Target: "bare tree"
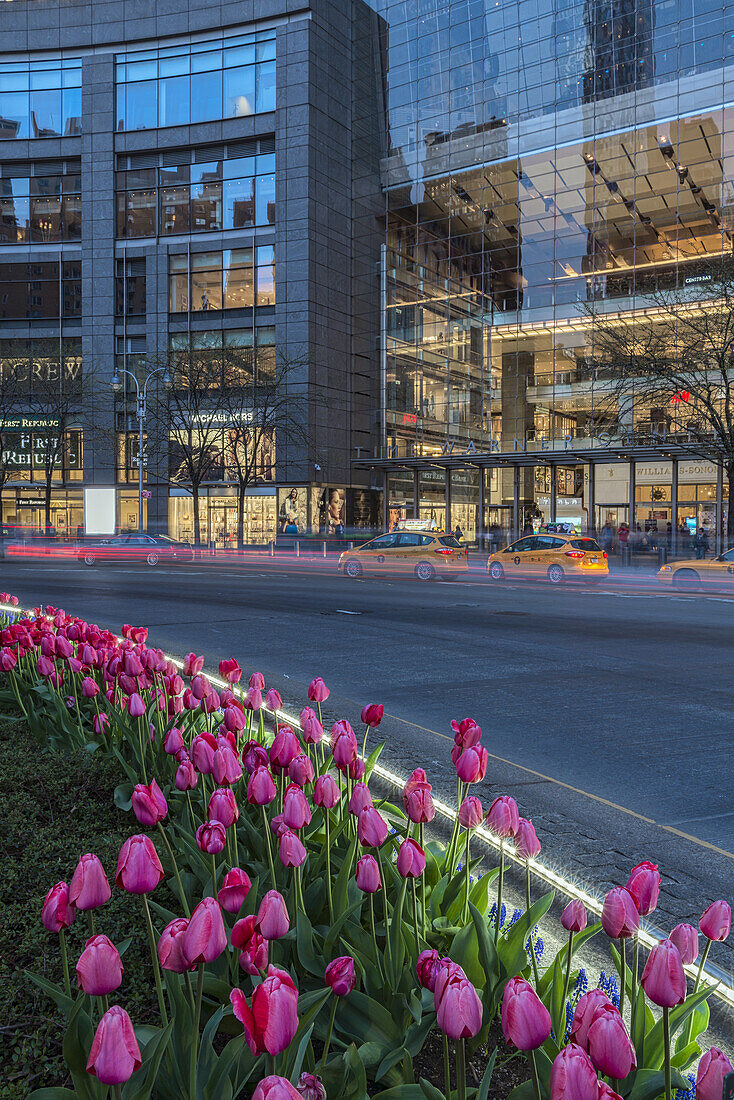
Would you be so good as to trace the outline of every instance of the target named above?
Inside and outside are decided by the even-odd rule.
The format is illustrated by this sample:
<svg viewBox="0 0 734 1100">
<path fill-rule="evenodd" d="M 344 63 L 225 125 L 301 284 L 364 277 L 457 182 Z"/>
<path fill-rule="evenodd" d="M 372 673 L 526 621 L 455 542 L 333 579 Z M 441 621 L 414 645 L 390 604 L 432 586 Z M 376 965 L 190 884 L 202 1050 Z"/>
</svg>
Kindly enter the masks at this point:
<svg viewBox="0 0 734 1100">
<path fill-rule="evenodd" d="M 708 458 L 723 467 L 729 491 L 729 501 L 734 503 L 734 258 L 729 254 L 679 267 L 681 274 L 643 288 L 646 310 L 642 316 L 604 314 L 596 303 L 585 306 L 593 341 L 591 360 L 596 416 L 610 432 L 625 435 L 634 427 L 635 435 L 647 434 L 655 440 L 674 443 L 692 455 Z M 729 544 L 734 543 L 734 506 L 729 505 L 726 535 Z"/>
<path fill-rule="evenodd" d="M 16 363 L 5 359 L 0 366 L 0 494 L 4 489 L 7 483 L 13 479 L 26 457 L 17 444 L 28 432 L 31 422 L 27 415 L 28 382 L 19 370 Z"/>
</svg>

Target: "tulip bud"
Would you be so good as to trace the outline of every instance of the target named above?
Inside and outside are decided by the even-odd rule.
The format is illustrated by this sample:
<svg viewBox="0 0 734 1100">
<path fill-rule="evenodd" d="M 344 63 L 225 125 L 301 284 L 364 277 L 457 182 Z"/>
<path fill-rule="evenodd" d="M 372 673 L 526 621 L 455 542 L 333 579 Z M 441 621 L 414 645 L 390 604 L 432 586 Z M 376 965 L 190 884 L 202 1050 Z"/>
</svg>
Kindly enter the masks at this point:
<svg viewBox="0 0 734 1100">
<path fill-rule="evenodd" d="M 290 783 L 286 789 L 283 804 L 283 821 L 288 828 L 298 830 L 309 824 L 311 820 L 311 811 L 306 797 L 301 789 L 296 784 Z"/>
<path fill-rule="evenodd" d="M 277 791 L 274 781 L 268 769 L 261 765 L 256 766 L 249 779 L 247 789 L 247 798 L 249 803 L 262 806 L 267 805 L 275 799 Z"/>
<path fill-rule="evenodd" d="M 267 751 L 260 743 L 255 740 L 250 740 L 243 746 L 242 755 L 242 761 L 244 770 L 250 775 L 254 772 L 257 767 L 262 766 L 269 769 L 270 759 Z"/>
<path fill-rule="evenodd" d="M 69 900 L 77 909 L 88 910 L 97 908 L 105 904 L 111 898 L 111 892 L 108 880 L 101 863 L 96 855 L 87 853 L 81 857 L 73 874 L 69 888 Z"/>
<path fill-rule="evenodd" d="M 266 694 L 266 704 L 269 710 L 274 711 L 281 710 L 283 705 L 281 696 L 277 690 L 271 687 Z"/>
<path fill-rule="evenodd" d="M 210 855 L 215 855 L 219 853 L 224 849 L 226 841 L 226 831 L 224 825 L 220 822 L 215 820 L 206 822 L 199 826 L 196 833 L 196 842 L 200 849 Z"/>
<path fill-rule="evenodd" d="M 128 699 L 127 706 L 128 713 L 132 719 L 142 717 L 146 714 L 146 707 L 141 697 L 137 692 L 133 692 Z"/>
<path fill-rule="evenodd" d="M 224 711 L 224 717 L 223 721 L 226 729 L 231 732 L 238 732 L 245 728 L 246 720 L 243 712 L 238 706 L 230 705 L 226 705 Z"/>
<path fill-rule="evenodd" d="M 309 700 L 313 702 L 324 702 L 328 698 L 330 693 L 322 678 L 315 678 L 310 684 L 307 693 Z"/>
<path fill-rule="evenodd" d="M 243 772 L 237 755 L 229 744 L 225 742 L 219 744 L 214 754 L 212 765 L 212 773 L 216 784 L 234 784 L 242 777 Z"/>
<path fill-rule="evenodd" d="M 587 925 L 587 913 L 583 903 L 579 900 L 572 900 L 565 908 L 561 917 L 561 923 L 565 930 L 571 933 L 577 933 L 583 931 Z"/>
<path fill-rule="evenodd" d="M 119 854 L 115 880 L 116 884 L 131 893 L 142 894 L 152 892 L 164 877 L 164 872 L 152 841 L 147 836 L 141 834 L 130 837 L 123 845 Z"/>
<path fill-rule="evenodd" d="M 82 680 L 81 689 L 82 696 L 86 698 L 94 698 L 98 693 L 99 695 L 100 688 L 96 681 L 90 677 L 86 677 Z"/>
<path fill-rule="evenodd" d="M 515 800 L 510 796 L 500 796 L 495 799 L 490 807 L 487 817 L 487 824 L 491 831 L 498 837 L 514 837 L 519 827 L 519 812 Z"/>
<path fill-rule="evenodd" d="M 605 1007 L 613 1005 L 610 999 L 601 989 L 596 988 L 581 996 L 576 1005 L 573 1016 L 571 1028 L 571 1041 L 586 1051 L 588 1046 L 588 1031 L 597 1013 Z"/>
<path fill-rule="evenodd" d="M 373 805 L 372 798 L 369 789 L 366 784 L 360 783 L 356 783 L 349 804 L 349 812 L 358 817 L 362 810 Z"/>
<path fill-rule="evenodd" d="M 306 850 L 299 838 L 297 834 L 286 827 L 285 826 L 279 834 L 279 856 L 282 864 L 286 867 L 297 867 L 302 865 L 305 860 L 307 855 Z"/>
<path fill-rule="evenodd" d="M 327 1100 L 327 1092 L 320 1078 L 316 1075 L 305 1072 L 300 1075 L 299 1081 L 296 1087 L 296 1091 L 303 1100 Z"/>
<path fill-rule="evenodd" d="M 360 814 L 358 820 L 358 838 L 363 847 L 380 847 L 386 839 L 388 834 L 388 825 L 375 807 L 371 806 L 364 809 Z"/>
<path fill-rule="evenodd" d="M 222 885 L 217 894 L 217 898 L 222 909 L 232 914 L 238 913 L 251 888 L 251 881 L 247 873 L 239 868 L 235 867 L 225 874 Z"/>
<path fill-rule="evenodd" d="M 355 880 L 358 887 L 362 892 L 372 894 L 377 892 L 382 886 L 379 870 L 379 866 L 376 860 L 372 855 L 366 854 L 359 859 L 356 866 Z"/>
<path fill-rule="evenodd" d="M 211 734 L 205 732 L 194 737 L 191 742 L 189 753 L 192 764 L 199 773 L 204 775 L 211 774 L 213 770 L 214 754 L 217 748 L 217 743 Z"/>
<path fill-rule="evenodd" d="M 629 938 L 635 934 L 639 928 L 640 921 L 639 914 L 634 899 L 627 889 L 622 887 L 617 887 L 610 890 L 605 897 L 601 919 L 604 930 L 610 938 Z"/>
<path fill-rule="evenodd" d="M 162 968 L 175 973 L 183 973 L 192 968 L 192 964 L 188 960 L 183 949 L 185 933 L 189 923 L 188 919 L 182 918 L 175 918 L 165 927 L 158 941 L 157 950 L 159 961 Z"/>
<path fill-rule="evenodd" d="M 362 708 L 361 715 L 362 723 L 366 726 L 372 728 L 376 728 L 381 722 L 384 710 L 382 705 L 378 704 L 370 704 Z"/>
<path fill-rule="evenodd" d="M 188 677 L 192 677 L 202 670 L 204 663 L 204 656 L 198 657 L 193 653 L 189 653 L 183 658 L 182 668 L 183 674 Z"/>
<path fill-rule="evenodd" d="M 487 751 L 481 745 L 477 745 L 464 749 L 456 761 L 456 769 L 458 778 L 464 783 L 471 784 L 480 782 L 485 778 L 488 759 Z"/>
<path fill-rule="evenodd" d="M 684 965 L 689 965 L 695 962 L 699 952 L 698 934 L 698 930 L 690 924 L 682 923 L 676 926 L 670 933 L 670 940 L 675 944 L 679 951 Z"/>
<path fill-rule="evenodd" d="M 521 858 L 527 860 L 536 858 L 540 854 L 541 846 L 531 821 L 521 817 L 520 816 L 517 830 L 514 837 L 517 855 Z"/>
<path fill-rule="evenodd" d="M 256 688 L 260 691 L 264 690 L 265 686 L 265 680 L 263 674 L 259 672 L 253 672 L 249 679 L 249 688 Z"/>
<path fill-rule="evenodd" d="M 183 738 L 180 730 L 173 725 L 167 732 L 164 739 L 164 751 L 169 755 L 175 756 L 184 746 Z"/>
<path fill-rule="evenodd" d="M 612 1004 L 598 1008 L 589 1027 L 587 1036 L 588 1052 L 592 1062 L 598 1072 L 615 1079 L 624 1079 L 636 1066 L 636 1054 L 619 1011 Z"/>
<path fill-rule="evenodd" d="M 250 711 L 255 712 L 259 711 L 262 707 L 263 703 L 261 690 L 256 687 L 250 687 L 246 693 L 243 702 L 244 708 Z"/>
<path fill-rule="evenodd" d="M 481 1028 L 483 1011 L 481 1002 L 473 985 L 457 967 L 458 973 L 451 969 L 439 969 L 435 981 L 434 997 L 438 1026 L 448 1037 L 456 1039 L 465 1038 L 476 1035 Z"/>
<path fill-rule="evenodd" d="M 131 798 L 132 808 L 139 823 L 144 826 L 152 827 L 165 818 L 168 811 L 167 801 L 154 778 L 149 785 L 137 784 L 134 788 Z"/>
<path fill-rule="evenodd" d="M 301 1100 L 301 1095 L 287 1079 L 279 1076 L 270 1075 L 259 1083 L 252 1096 L 252 1100 L 294 1100 Z"/>
<path fill-rule="evenodd" d="M 695 1100 L 721 1100 L 723 1093 L 723 1082 L 726 1075 L 732 1072 L 733 1068 L 730 1059 L 718 1048 L 712 1046 L 708 1051 L 704 1053 L 699 1063 L 696 1080 Z"/>
<path fill-rule="evenodd" d="M 598 1092 L 598 1100 L 622 1100 L 622 1097 L 617 1093 L 604 1081 L 599 1081 L 598 1084 L 599 1091 Z"/>
<path fill-rule="evenodd" d="M 75 904 L 69 900 L 69 887 L 64 881 L 56 883 L 48 892 L 43 903 L 41 917 L 43 925 L 48 931 L 57 933 L 69 927 L 73 922 L 75 915 Z"/>
<path fill-rule="evenodd" d="M 215 788 L 209 800 L 207 814 L 210 822 L 216 821 L 222 824 L 225 830 L 231 827 L 239 818 L 239 810 L 234 793 L 231 788 Z"/>
<path fill-rule="evenodd" d="M 699 921 L 699 927 L 702 933 L 711 941 L 723 942 L 728 936 L 731 928 L 731 908 L 725 900 L 718 900 L 709 905 L 702 915 Z"/>
<path fill-rule="evenodd" d="M 473 829 L 478 827 L 482 823 L 483 817 L 483 809 L 480 800 L 475 796 L 467 796 L 462 802 L 459 808 L 458 815 L 459 824 L 466 829 Z"/>
<path fill-rule="evenodd" d="M 570 1043 L 562 1049 L 552 1064 L 550 1085 L 551 1100 L 586 1100 L 587 1096 L 591 1100 L 598 1096 L 598 1079 L 592 1063 L 587 1053 L 574 1043 Z"/>
<path fill-rule="evenodd" d="M 549 1036 L 551 1031 L 551 1019 L 549 1013 L 529 983 L 522 978 L 516 977 L 508 981 L 503 994 L 501 1016 L 502 1031 L 507 1042 L 524 1051 L 534 1050 L 541 1046 Z"/>
<path fill-rule="evenodd" d="M 115 946 L 107 936 L 99 934 L 92 937 L 86 941 L 85 947 L 76 965 L 76 972 L 79 987 L 87 994 L 93 996 L 105 996 L 119 987 L 122 980 L 123 968 L 119 954 Z"/>
<path fill-rule="evenodd" d="M 288 775 L 290 780 L 302 788 L 314 781 L 315 775 L 315 771 L 310 759 L 304 753 L 299 753 L 291 762 L 288 769 Z"/>
<path fill-rule="evenodd" d="M 242 675 L 242 670 L 235 658 L 231 658 L 220 661 L 218 665 L 220 676 L 231 685 L 238 683 Z"/>
<path fill-rule="evenodd" d="M 683 1003 L 687 990 L 686 978 L 680 953 L 673 942 L 669 939 L 663 940 L 651 949 L 641 980 L 642 987 L 649 999 L 659 1006 L 671 1008 Z"/>
<path fill-rule="evenodd" d="M 350 779 L 359 782 L 363 780 L 366 772 L 366 768 L 365 761 L 358 755 L 348 764 L 347 773 Z"/>
<path fill-rule="evenodd" d="M 431 795 L 431 784 L 425 784 L 415 784 L 403 797 L 406 814 L 411 822 L 415 824 L 430 823 L 436 815 Z"/>
<path fill-rule="evenodd" d="M 339 997 L 347 996 L 354 988 L 356 982 L 354 960 L 349 956 L 344 956 L 336 959 L 327 965 L 325 972 L 325 982 L 332 990 L 335 995 Z"/>
<path fill-rule="evenodd" d="M 114 1005 L 101 1017 L 93 1041 L 86 1067 L 87 1071 L 105 1085 L 118 1085 L 127 1081 L 140 1067 L 142 1063 L 140 1052 L 131 1021 L 124 1009 Z"/>
<path fill-rule="evenodd" d="M 416 964 L 416 974 L 420 986 L 434 993 L 439 961 L 439 952 L 435 950 L 425 950 L 419 954 Z"/>
<path fill-rule="evenodd" d="M 257 927 L 259 931 L 266 940 L 274 940 L 279 939 L 286 935 L 289 929 L 289 917 L 285 901 L 281 894 L 275 890 L 271 890 L 263 896 L 257 915 Z"/>
<path fill-rule="evenodd" d="M 194 910 L 183 935 L 183 953 L 192 966 L 201 962 L 210 963 L 219 957 L 226 948 L 227 938 L 221 910 L 216 900 L 211 897 L 205 897 Z"/>
<path fill-rule="evenodd" d="M 182 791 L 191 790 L 195 788 L 198 780 L 197 773 L 188 756 L 180 762 L 177 769 L 174 782 L 177 790 Z"/>
<path fill-rule="evenodd" d="M 400 845 L 397 858 L 397 870 L 402 877 L 419 878 L 425 870 L 426 862 L 424 851 L 414 839 L 407 838 Z"/>
<path fill-rule="evenodd" d="M 292 729 L 284 725 L 279 727 L 272 744 L 270 752 L 270 761 L 274 771 L 287 770 L 291 763 L 300 753 L 300 745 L 296 736 Z"/>
<path fill-rule="evenodd" d="M 646 861 L 634 867 L 625 886 L 632 896 L 634 900 L 640 915 L 645 916 L 653 912 L 657 904 L 661 879 L 656 865 Z"/>
<path fill-rule="evenodd" d="M 265 1051 L 274 1056 L 285 1050 L 295 1036 L 298 1026 L 297 1006 L 298 992 L 289 974 L 271 965 L 266 978 L 255 989 L 252 995 L 252 1009 L 248 1005 L 246 999 L 239 989 L 235 989 L 229 994 L 235 1016 L 242 1022 L 246 1041 L 254 1056 Z M 261 1096 L 278 1097 L 278 1093 L 261 1092 Z M 299 1094 L 292 1090 L 296 1097 L 300 1100 Z M 269 1078 L 265 1081 L 282 1079 Z M 258 1095 L 257 1089 L 252 1100 Z M 287 1092 L 281 1095 L 292 1095 Z"/>
<path fill-rule="evenodd" d="M 301 712 L 300 718 L 303 742 L 307 744 L 319 744 L 323 739 L 323 728 L 317 717 L 310 708 L 304 708 Z"/>
</svg>

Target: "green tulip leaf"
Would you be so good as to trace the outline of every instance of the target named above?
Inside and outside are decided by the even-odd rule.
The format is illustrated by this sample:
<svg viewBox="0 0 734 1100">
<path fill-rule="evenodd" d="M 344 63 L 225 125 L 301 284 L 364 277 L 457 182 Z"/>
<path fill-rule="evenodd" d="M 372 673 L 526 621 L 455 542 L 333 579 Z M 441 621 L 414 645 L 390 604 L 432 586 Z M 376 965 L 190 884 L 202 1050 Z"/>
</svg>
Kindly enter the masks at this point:
<svg viewBox="0 0 734 1100">
<path fill-rule="evenodd" d="M 175 1022 L 171 1020 L 168 1025 L 147 1043 L 142 1053 L 142 1062 L 141 1066 L 126 1083 L 122 1091 L 123 1100 L 149 1100 L 155 1086 L 160 1064 L 171 1037 Z"/>
<path fill-rule="evenodd" d="M 419 1083 L 424 1097 L 428 1100 L 446 1100 L 442 1092 L 424 1078 L 421 1078 Z"/>
<path fill-rule="evenodd" d="M 71 1013 L 75 1003 L 74 999 L 67 996 L 63 989 L 39 975 L 24 969 L 24 975 L 47 995 L 51 998 L 67 1019 Z"/>
<path fill-rule="evenodd" d="M 476 1100 L 489 1100 L 489 1092 L 498 1050 L 496 1045 L 489 1059 L 486 1067 L 476 1095 Z"/>
<path fill-rule="evenodd" d="M 662 1070 L 645 1069 L 638 1070 L 633 1087 L 627 1095 L 626 1100 L 656 1100 L 659 1096 L 664 1094 L 665 1086 L 665 1076 Z M 674 1069 L 671 1072 L 671 1083 L 673 1089 L 688 1089 L 689 1083 L 678 1070 Z"/>
</svg>

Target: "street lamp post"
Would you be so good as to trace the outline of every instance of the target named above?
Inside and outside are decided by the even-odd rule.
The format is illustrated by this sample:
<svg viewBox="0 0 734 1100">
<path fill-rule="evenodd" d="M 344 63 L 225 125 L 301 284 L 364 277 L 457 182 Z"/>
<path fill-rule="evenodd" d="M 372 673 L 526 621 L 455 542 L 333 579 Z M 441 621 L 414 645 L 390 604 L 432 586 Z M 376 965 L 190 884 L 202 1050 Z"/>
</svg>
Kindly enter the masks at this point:
<svg viewBox="0 0 734 1100">
<path fill-rule="evenodd" d="M 163 384 L 168 387 L 170 381 L 167 368 L 161 367 L 147 374 L 142 389 L 135 374 L 125 369 L 115 371 L 111 382 L 113 391 L 118 392 L 122 386 L 120 375 L 125 375 L 133 380 L 135 385 L 138 422 L 139 443 L 138 462 L 139 511 L 138 526 L 138 532 L 143 534 L 143 435 L 146 412 L 147 387 L 150 381 L 156 374 L 164 373 Z"/>
</svg>

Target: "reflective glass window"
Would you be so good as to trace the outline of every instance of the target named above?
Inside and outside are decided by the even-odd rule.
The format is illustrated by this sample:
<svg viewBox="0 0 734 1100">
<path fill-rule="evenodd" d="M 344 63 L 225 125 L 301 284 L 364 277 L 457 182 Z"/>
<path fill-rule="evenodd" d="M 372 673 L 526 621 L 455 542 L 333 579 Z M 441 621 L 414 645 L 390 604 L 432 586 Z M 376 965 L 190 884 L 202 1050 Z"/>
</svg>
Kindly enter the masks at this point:
<svg viewBox="0 0 734 1100">
<path fill-rule="evenodd" d="M 191 254 L 191 305 L 192 311 L 203 311 L 218 310 L 222 308 L 222 252 Z"/>
<path fill-rule="evenodd" d="M 17 92 L 0 91 L 0 138 L 27 138 L 31 136 L 29 132 L 29 97 L 27 93 Z"/>
<path fill-rule="evenodd" d="M 224 229 L 238 229 L 253 226 L 255 218 L 255 182 L 253 178 L 234 180 L 225 180 L 223 187 L 224 219 Z"/>
<path fill-rule="evenodd" d="M 154 236 L 156 232 L 156 190 L 141 190 L 127 192 L 125 212 L 125 237 L 137 237 Z"/>
<path fill-rule="evenodd" d="M 62 132 L 64 136 L 72 136 L 81 134 L 81 88 L 65 88 L 62 93 Z"/>
<path fill-rule="evenodd" d="M 256 204 L 255 219 L 257 225 L 275 224 L 275 175 L 267 175 L 258 177 L 256 181 Z"/>
<path fill-rule="evenodd" d="M 190 91 L 190 82 L 188 76 L 163 78 L 158 81 L 159 109 L 159 126 L 169 126 L 184 125 L 188 123 L 190 119 L 189 97 Z"/>
<path fill-rule="evenodd" d="M 31 138 L 55 136 L 62 134 L 61 104 L 62 94 L 60 89 L 45 89 L 43 90 L 32 90 L 30 96 L 30 122 Z"/>
<path fill-rule="evenodd" d="M 275 304 L 275 259 L 273 246 L 257 246 L 257 297 L 256 302 L 258 306 Z"/>
<path fill-rule="evenodd" d="M 227 118 L 244 116 L 253 114 L 256 109 L 255 71 L 253 65 L 226 70 L 224 76 L 224 104 L 223 117 Z"/>
<path fill-rule="evenodd" d="M 189 185 L 184 185 L 176 187 L 162 187 L 160 193 L 161 198 L 160 223 L 161 234 L 175 234 L 188 232 L 190 224 L 189 203 Z"/>
<path fill-rule="evenodd" d="M 194 72 L 191 76 L 191 107 L 190 122 L 196 122 L 222 118 L 222 75 L 220 70 L 212 72 Z"/>
<path fill-rule="evenodd" d="M 118 129 L 129 131 L 157 127 L 157 81 L 142 81 L 126 84 L 124 91 L 124 113 L 118 125 Z"/>
<path fill-rule="evenodd" d="M 253 250 L 249 248 L 229 251 L 224 253 L 225 301 L 225 308 L 252 308 L 254 301 Z"/>
<path fill-rule="evenodd" d="M 276 86 L 275 61 L 260 64 L 257 68 L 257 85 L 256 108 L 257 113 L 263 112 L 274 111 L 276 105 L 275 96 Z"/>
</svg>

